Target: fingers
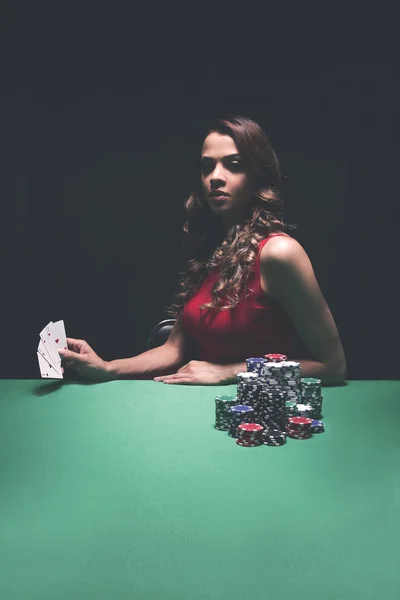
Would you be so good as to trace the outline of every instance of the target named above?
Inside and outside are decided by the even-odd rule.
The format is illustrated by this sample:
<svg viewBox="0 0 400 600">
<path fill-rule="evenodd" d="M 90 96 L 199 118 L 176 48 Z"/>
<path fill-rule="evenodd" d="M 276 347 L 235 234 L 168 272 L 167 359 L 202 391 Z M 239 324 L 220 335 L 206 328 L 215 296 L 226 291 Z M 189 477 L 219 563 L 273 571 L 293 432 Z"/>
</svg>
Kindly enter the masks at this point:
<svg viewBox="0 0 400 600">
<path fill-rule="evenodd" d="M 196 383 L 189 378 L 187 377 L 185 378 L 181 378 L 166 380 L 162 381 L 162 383 L 167 384 L 192 384 Z"/>
<path fill-rule="evenodd" d="M 159 376 L 154 378 L 154 381 L 159 382 L 166 383 L 193 383 L 193 382 L 192 378 L 188 375 L 178 375 L 177 373 L 175 374 L 164 376 Z"/>
<path fill-rule="evenodd" d="M 68 343 L 75 344 L 80 344 L 86 342 L 83 340 L 72 338 L 67 337 L 66 339 Z"/>
<path fill-rule="evenodd" d="M 82 354 L 71 351 L 72 350 L 59 349 L 58 352 L 59 356 L 65 361 L 71 362 L 70 361 L 78 360 L 78 361 L 82 359 Z"/>
<path fill-rule="evenodd" d="M 76 339 L 72 338 L 66 338 L 68 346 L 68 348 L 74 351 L 74 352 L 81 353 L 83 349 L 87 351 L 90 347 L 85 340 Z"/>
</svg>

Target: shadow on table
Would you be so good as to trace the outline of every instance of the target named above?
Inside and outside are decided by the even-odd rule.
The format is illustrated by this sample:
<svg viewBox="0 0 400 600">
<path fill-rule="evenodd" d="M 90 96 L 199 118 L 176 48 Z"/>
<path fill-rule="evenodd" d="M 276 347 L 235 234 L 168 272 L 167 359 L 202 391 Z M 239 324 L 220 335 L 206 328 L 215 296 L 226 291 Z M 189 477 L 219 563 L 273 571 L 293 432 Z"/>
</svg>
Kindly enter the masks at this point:
<svg viewBox="0 0 400 600">
<path fill-rule="evenodd" d="M 34 390 L 34 395 L 39 396 L 45 396 L 53 393 L 57 391 L 63 387 L 67 386 L 71 384 L 79 383 L 86 386 L 96 385 L 104 382 L 100 382 L 88 381 L 83 379 L 75 378 L 70 378 L 67 380 L 60 380 L 42 383 L 37 386 Z"/>
</svg>

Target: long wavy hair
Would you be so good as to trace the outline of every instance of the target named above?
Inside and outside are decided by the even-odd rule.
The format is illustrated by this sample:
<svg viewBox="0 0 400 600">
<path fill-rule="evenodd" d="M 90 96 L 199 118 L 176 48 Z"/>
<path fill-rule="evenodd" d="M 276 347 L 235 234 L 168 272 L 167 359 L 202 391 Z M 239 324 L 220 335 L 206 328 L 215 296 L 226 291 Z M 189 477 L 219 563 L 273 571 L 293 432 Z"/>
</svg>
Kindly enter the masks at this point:
<svg viewBox="0 0 400 600">
<path fill-rule="evenodd" d="M 249 293 L 247 286 L 257 255 L 259 242 L 271 234 L 297 228 L 297 226 L 283 223 L 283 202 L 280 195 L 283 178 L 278 159 L 267 134 L 255 121 L 242 116 L 235 115 L 219 119 L 209 127 L 204 139 L 212 132 L 228 135 L 234 140 L 243 163 L 246 173 L 253 177 L 253 197 L 247 208 L 247 213 L 242 222 L 231 227 L 228 232 L 224 232 L 221 216 L 212 212 L 204 196 L 200 176 L 195 181 L 191 193 L 185 201 L 184 205 L 188 218 L 183 227 L 184 234 L 183 245 L 187 251 L 185 271 L 180 272 L 179 290 L 174 296 L 172 304 L 166 307 L 167 314 L 173 318 L 177 318 L 182 314 L 185 304 L 197 291 L 206 277 L 215 269 L 219 267 L 219 276 L 212 289 L 212 301 L 201 306 L 202 310 L 228 310 L 234 308 L 243 297 L 247 297 Z M 198 171 L 200 175 L 200 162 Z"/>
</svg>

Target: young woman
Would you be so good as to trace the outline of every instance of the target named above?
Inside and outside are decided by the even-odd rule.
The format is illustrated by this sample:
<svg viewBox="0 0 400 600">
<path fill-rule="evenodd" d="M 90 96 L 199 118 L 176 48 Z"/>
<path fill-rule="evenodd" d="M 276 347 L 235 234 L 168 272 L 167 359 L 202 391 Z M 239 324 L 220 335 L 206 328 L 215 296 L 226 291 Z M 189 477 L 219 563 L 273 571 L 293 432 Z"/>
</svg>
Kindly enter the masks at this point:
<svg viewBox="0 0 400 600">
<path fill-rule="evenodd" d="M 302 377 L 319 377 L 325 385 L 343 385 L 346 375 L 346 360 L 337 327 L 317 282 L 309 257 L 301 245 L 284 230 L 288 228 L 280 218 L 283 208 L 279 193 L 281 178 L 279 162 L 267 135 L 256 122 L 240 115 L 218 120 L 208 131 L 201 149 L 200 172 L 192 193 L 185 203 L 188 219 L 184 226 L 189 257 L 180 282 L 180 289 L 167 313 L 177 320 L 166 343 L 132 358 L 103 361 L 85 341 L 67 338 L 69 350 L 62 354 L 63 364 L 89 379 L 102 381 L 120 378 L 151 379 L 172 384 L 213 384 L 234 383 L 238 372 L 246 370 L 245 359 L 271 353 L 287 354 L 288 359 L 300 362 Z"/>
</svg>

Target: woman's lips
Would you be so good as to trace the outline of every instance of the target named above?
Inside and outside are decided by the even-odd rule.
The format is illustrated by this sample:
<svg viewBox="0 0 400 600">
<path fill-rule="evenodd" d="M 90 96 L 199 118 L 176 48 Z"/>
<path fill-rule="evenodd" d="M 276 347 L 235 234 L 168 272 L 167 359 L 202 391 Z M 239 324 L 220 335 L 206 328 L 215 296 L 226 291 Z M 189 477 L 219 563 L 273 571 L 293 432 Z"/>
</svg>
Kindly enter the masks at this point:
<svg viewBox="0 0 400 600">
<path fill-rule="evenodd" d="M 226 195 L 220 194 L 222 195 L 211 195 L 210 198 L 215 201 L 222 201 L 229 197 Z"/>
</svg>

